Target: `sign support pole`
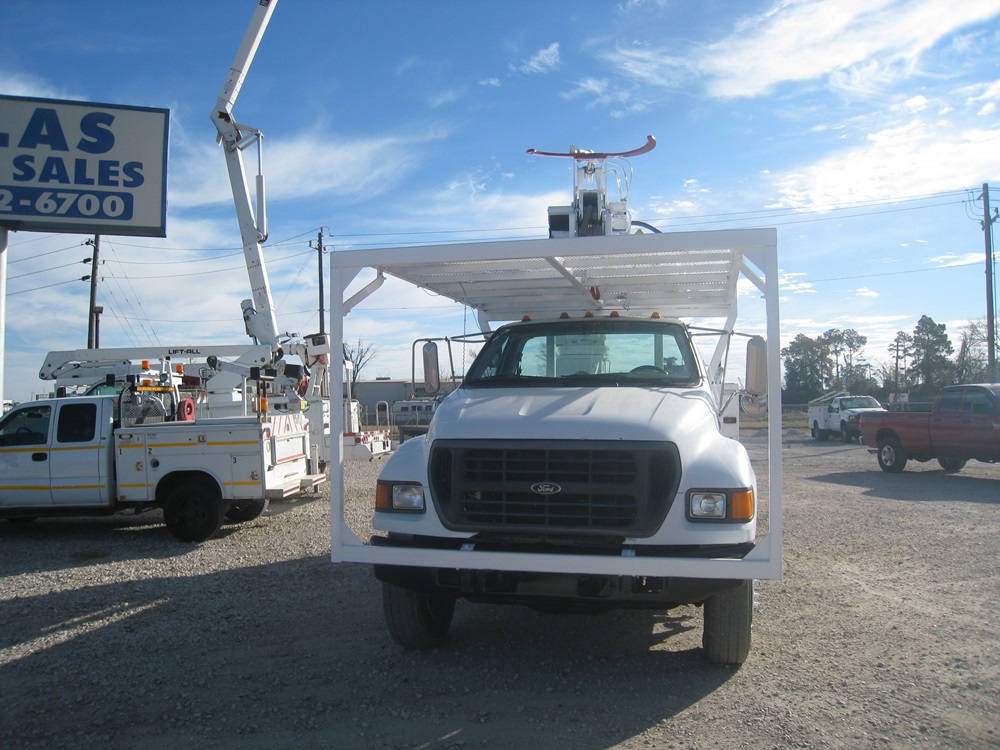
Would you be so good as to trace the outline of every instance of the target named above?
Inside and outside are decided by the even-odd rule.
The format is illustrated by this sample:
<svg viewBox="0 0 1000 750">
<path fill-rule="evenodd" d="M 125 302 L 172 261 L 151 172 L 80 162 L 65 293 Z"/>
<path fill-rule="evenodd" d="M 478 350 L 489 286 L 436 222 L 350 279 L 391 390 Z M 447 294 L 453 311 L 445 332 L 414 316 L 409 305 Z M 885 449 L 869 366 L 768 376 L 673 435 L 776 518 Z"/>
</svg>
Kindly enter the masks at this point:
<svg viewBox="0 0 1000 750">
<path fill-rule="evenodd" d="M 2 403 L 4 390 L 5 346 L 6 305 L 7 259 L 7 253 L 9 233 L 7 227 L 0 226 L 0 403 Z"/>
</svg>

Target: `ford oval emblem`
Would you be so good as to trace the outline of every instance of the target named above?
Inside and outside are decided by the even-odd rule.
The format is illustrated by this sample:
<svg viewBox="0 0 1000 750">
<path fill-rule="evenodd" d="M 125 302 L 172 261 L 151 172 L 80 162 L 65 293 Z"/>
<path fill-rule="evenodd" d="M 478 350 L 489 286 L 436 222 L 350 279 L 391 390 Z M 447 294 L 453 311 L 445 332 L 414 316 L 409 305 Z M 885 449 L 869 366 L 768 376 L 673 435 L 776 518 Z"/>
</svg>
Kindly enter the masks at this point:
<svg viewBox="0 0 1000 750">
<path fill-rule="evenodd" d="M 557 484 L 549 482 L 538 482 L 530 486 L 531 491 L 537 494 L 544 495 L 553 495 L 561 492 L 561 486 Z"/>
</svg>

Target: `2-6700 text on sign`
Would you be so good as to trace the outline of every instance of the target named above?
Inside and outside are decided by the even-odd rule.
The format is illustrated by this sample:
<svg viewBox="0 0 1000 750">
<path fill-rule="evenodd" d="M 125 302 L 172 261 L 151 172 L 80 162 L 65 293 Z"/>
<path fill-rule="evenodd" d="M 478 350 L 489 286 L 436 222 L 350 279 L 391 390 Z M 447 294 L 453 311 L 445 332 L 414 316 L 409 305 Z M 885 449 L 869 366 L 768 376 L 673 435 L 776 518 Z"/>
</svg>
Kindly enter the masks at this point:
<svg viewBox="0 0 1000 750">
<path fill-rule="evenodd" d="M 130 221 L 133 216 L 133 196 L 129 193 L 65 190 L 55 191 L 18 186 L 0 186 L 0 223 L 5 212 L 12 212 L 16 208 L 19 214 L 32 214 L 38 216 L 61 216 L 69 218 L 94 218 L 104 220 Z"/>
</svg>

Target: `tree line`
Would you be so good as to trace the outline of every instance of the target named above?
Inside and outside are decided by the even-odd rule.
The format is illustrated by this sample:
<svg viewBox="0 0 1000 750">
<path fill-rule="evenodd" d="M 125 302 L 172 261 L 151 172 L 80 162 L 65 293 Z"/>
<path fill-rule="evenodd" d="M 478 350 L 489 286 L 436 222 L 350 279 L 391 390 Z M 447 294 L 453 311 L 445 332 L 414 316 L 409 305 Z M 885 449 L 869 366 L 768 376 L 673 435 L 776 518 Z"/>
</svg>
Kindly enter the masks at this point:
<svg viewBox="0 0 1000 750">
<path fill-rule="evenodd" d="M 853 329 L 830 329 L 815 338 L 799 333 L 781 352 L 785 368 L 783 397 L 784 403 L 803 404 L 828 392 L 844 390 L 854 394 L 872 395 L 886 403 L 892 394 L 908 394 L 912 400 L 932 398 L 943 385 L 989 381 L 986 324 L 983 320 L 971 321 L 962 329 L 957 352 L 951 341 L 944 324 L 937 323 L 927 315 L 922 315 L 912 332 L 898 331 L 887 351 L 888 358 L 884 363 L 873 365 L 861 354 L 869 339 Z"/>
</svg>

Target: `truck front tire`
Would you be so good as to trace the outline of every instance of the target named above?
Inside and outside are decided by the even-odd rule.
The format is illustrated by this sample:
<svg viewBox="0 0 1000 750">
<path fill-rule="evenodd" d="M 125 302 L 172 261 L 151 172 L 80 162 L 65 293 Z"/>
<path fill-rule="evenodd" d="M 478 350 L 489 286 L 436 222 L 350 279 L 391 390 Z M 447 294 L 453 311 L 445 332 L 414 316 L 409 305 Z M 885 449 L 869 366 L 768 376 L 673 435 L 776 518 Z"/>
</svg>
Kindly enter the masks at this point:
<svg viewBox="0 0 1000 750">
<path fill-rule="evenodd" d="M 164 506 L 164 520 L 169 531 L 179 540 L 189 542 L 202 542 L 214 536 L 222 526 L 225 514 L 225 507 L 217 492 L 198 481 L 188 481 L 180 484 L 170 491 Z"/>
<path fill-rule="evenodd" d="M 423 594 L 383 582 L 383 605 L 385 619 L 390 635 L 397 644 L 412 650 L 428 650 L 443 644 L 453 618 L 456 601 L 454 597 Z"/>
<path fill-rule="evenodd" d="M 744 663 L 750 651 L 753 608 L 753 581 L 747 580 L 741 582 L 737 588 L 714 595 L 704 602 L 703 648 L 709 661 L 720 664 L 739 665 Z"/>
</svg>

